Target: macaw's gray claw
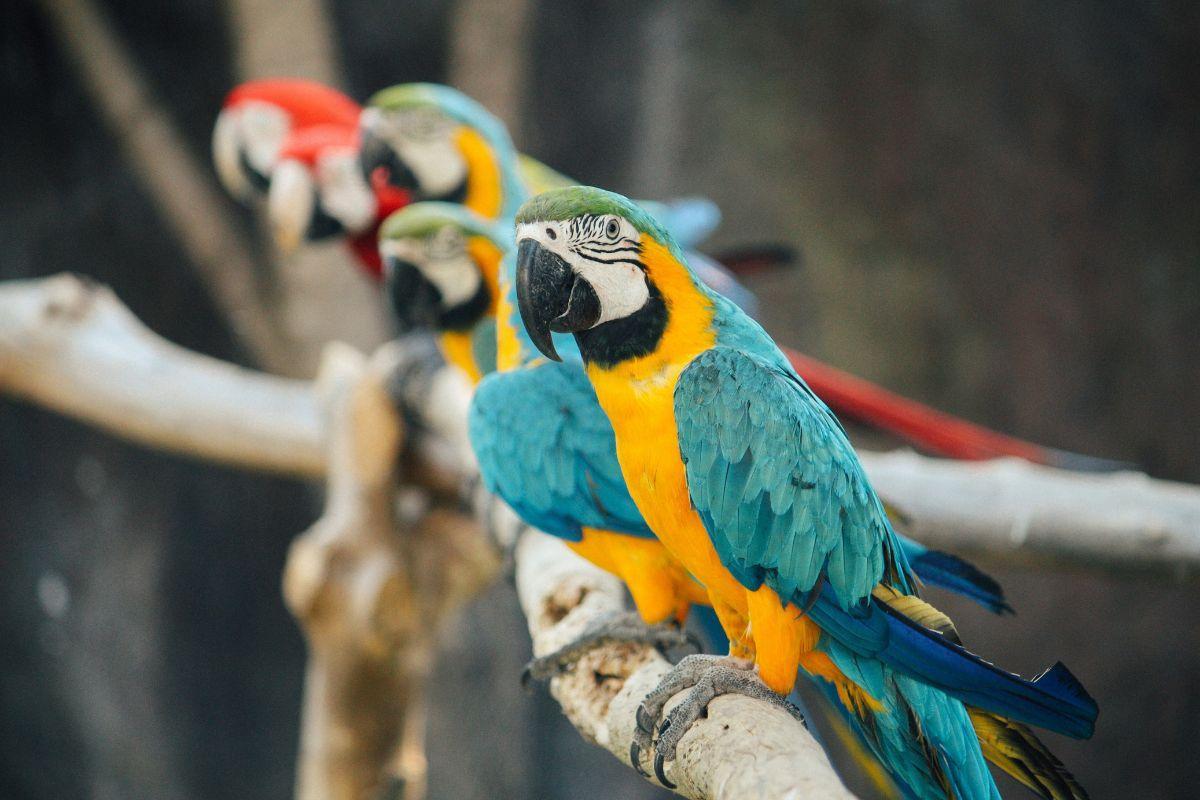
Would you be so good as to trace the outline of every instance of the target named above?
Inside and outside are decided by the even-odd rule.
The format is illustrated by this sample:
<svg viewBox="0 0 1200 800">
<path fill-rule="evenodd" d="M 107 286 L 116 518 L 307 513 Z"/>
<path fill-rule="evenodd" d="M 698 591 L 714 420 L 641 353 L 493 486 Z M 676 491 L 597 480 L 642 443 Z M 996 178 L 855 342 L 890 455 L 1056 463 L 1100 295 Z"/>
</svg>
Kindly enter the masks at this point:
<svg viewBox="0 0 1200 800">
<path fill-rule="evenodd" d="M 601 617 L 587 627 L 579 637 L 553 653 L 534 659 L 527 664 L 522 675 L 522 686 L 526 685 L 532 680 L 546 680 L 567 671 L 587 653 L 595 648 L 609 644 L 620 643 L 644 644 L 664 652 L 689 644 L 688 635 L 676 626 L 666 624 L 647 626 L 635 612 L 618 612 Z"/>
<path fill-rule="evenodd" d="M 646 772 L 641 762 L 641 747 L 636 739 L 631 743 L 630 752 L 630 760 L 633 767 L 641 776 L 649 778 L 649 773 Z"/>
<path fill-rule="evenodd" d="M 682 700 L 657 725 L 657 739 L 652 742 L 655 751 L 654 772 L 659 781 L 668 788 L 677 788 L 665 775 L 666 764 L 676 758 L 677 747 L 684 736 L 697 721 L 704 717 L 712 700 L 723 694 L 737 694 L 762 700 L 783 708 L 803 722 L 803 717 L 795 706 L 768 688 L 754 671 L 750 663 L 740 659 L 699 655 L 692 655 L 685 658 L 664 676 L 657 687 L 646 696 L 636 713 L 635 746 L 639 756 L 642 750 L 648 749 L 654 728 L 668 700 L 681 692 L 686 692 Z"/>
<path fill-rule="evenodd" d="M 675 784 L 668 779 L 665 774 L 665 760 L 663 754 L 659 753 L 655 755 L 654 766 L 654 770 L 656 776 L 662 785 L 669 789 L 673 789 L 677 788 Z"/>
</svg>

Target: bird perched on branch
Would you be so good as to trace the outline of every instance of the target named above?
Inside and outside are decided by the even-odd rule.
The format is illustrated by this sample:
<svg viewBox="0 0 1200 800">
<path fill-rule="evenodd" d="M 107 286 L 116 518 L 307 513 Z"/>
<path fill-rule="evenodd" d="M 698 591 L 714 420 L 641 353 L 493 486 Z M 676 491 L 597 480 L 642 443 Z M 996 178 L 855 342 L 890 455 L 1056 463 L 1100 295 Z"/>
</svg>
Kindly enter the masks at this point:
<svg viewBox="0 0 1200 800">
<path fill-rule="evenodd" d="M 243 201 L 265 195 L 268 217 L 276 243 L 285 254 L 303 243 L 342 236 L 360 264 L 371 276 L 381 276 L 377 231 L 383 219 L 409 202 L 408 192 L 388 185 L 370 186 L 361 173 L 359 146 L 359 120 L 362 109 L 350 98 L 319 83 L 289 78 L 247 82 L 235 88 L 229 95 L 214 127 L 213 148 L 219 176 L 229 192 Z"/>
<path fill-rule="evenodd" d="M 542 362 L 517 319 L 511 260 L 512 230 L 456 204 L 426 201 L 408 207 L 387 220 L 380 233 L 389 290 L 396 312 L 415 327 L 431 326 L 439 330 L 444 353 L 476 382 L 498 364 L 503 372 L 486 377 L 472 401 L 470 430 L 485 482 L 531 524 L 568 540 L 579 553 L 626 580 L 643 620 L 681 619 L 690 604 L 707 600 L 699 586 L 652 538 L 621 477 L 611 429 L 578 365 Z M 964 563 L 905 541 L 906 551 L 929 568 L 927 579 L 968 593 L 997 609 L 1005 606 L 996 584 Z M 549 676 L 596 643 L 620 638 L 664 645 L 674 641 L 670 630 L 644 628 L 619 617 L 605 621 L 563 650 L 534 663 L 534 674 Z M 1014 749 L 1009 761 L 1025 772 L 1055 773 L 1052 756 L 1028 747 Z M 502 171 L 513 169 L 508 140 L 492 136 L 489 147 Z M 842 725 L 859 724 L 839 704 Z M 525 409 L 544 408 L 544 413 L 531 417 Z M 559 347 L 574 346 L 568 337 Z"/>
<path fill-rule="evenodd" d="M 572 333 L 598 400 L 613 425 L 620 468 L 637 508 L 669 553 L 704 586 L 731 644 L 728 658 L 689 656 L 673 669 L 641 706 L 637 749 L 645 749 L 667 698 L 690 686 L 689 696 L 660 723 L 654 764 L 660 780 L 680 738 L 719 693 L 741 693 L 783 704 L 800 674 L 830 686 L 874 752 L 909 797 L 998 798 L 984 754 L 1046 797 L 1079 797 L 1082 791 L 1024 726 L 1033 725 L 1077 737 L 1091 736 L 1098 708 L 1077 680 L 1059 663 L 1032 682 L 1001 670 L 962 649 L 951 621 L 918 597 L 916 576 L 840 425 L 759 325 L 696 278 L 681 250 L 659 223 L 626 198 L 594 188 L 575 187 L 550 191 L 526 203 L 518 214 L 518 306 L 527 334 L 545 357 L 560 361 L 554 334 Z"/>
<path fill-rule="evenodd" d="M 344 94 L 314 81 L 282 78 L 250 81 L 239 85 L 229 92 L 217 117 L 213 133 L 212 150 L 218 175 L 226 189 L 237 199 L 248 200 L 267 193 L 271 174 L 290 135 L 311 128 L 356 129 L 361 111 L 360 106 Z"/>
</svg>

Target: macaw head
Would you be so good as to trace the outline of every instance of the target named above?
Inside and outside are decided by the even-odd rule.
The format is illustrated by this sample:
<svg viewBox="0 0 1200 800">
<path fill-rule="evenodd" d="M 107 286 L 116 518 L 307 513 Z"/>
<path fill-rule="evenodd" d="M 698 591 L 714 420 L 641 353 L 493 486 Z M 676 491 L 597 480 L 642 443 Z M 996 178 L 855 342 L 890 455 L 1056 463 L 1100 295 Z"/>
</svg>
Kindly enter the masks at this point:
<svg viewBox="0 0 1200 800">
<path fill-rule="evenodd" d="M 625 197 L 596 188 L 576 186 L 543 193 L 525 203 L 517 214 L 517 296 L 521 318 L 532 341 L 547 358 L 559 360 L 550 332 L 574 333 L 586 360 L 615 362 L 649 353 L 664 331 L 669 311 L 664 295 L 671 288 L 657 285 L 654 266 L 666 263 L 691 286 L 696 284 L 677 245 L 653 216 Z"/>
<path fill-rule="evenodd" d="M 516 176 L 516 153 L 503 124 L 472 99 L 449 87 L 433 84 L 414 83 L 395 86 L 377 93 L 369 102 L 361 117 L 361 167 L 368 181 L 377 188 L 387 185 L 410 192 L 418 199 L 465 203 L 486 216 L 501 216 L 503 201 L 510 197 L 519 203 L 519 180 Z M 495 175 L 489 178 L 495 185 L 492 201 L 481 204 L 471 196 L 472 182 L 484 179 L 478 173 L 483 163 L 489 164 Z"/>
<path fill-rule="evenodd" d="M 357 129 L 326 125 L 295 130 L 284 142 L 270 176 L 267 201 L 268 216 L 278 247 L 288 253 L 304 241 L 314 241 L 346 233 L 355 234 L 366 230 L 376 219 L 378 204 L 375 195 L 363 179 L 358 166 Z"/>
<path fill-rule="evenodd" d="M 353 129 L 362 110 L 353 100 L 337 91 L 316 82 L 294 79 L 269 79 L 248 82 L 235 87 L 227 96 L 214 128 L 212 145 L 214 160 L 219 178 L 230 193 L 242 201 L 266 193 L 281 150 L 294 132 L 315 126 L 335 126 Z"/>
<path fill-rule="evenodd" d="M 497 273 L 499 259 L 508 246 L 494 223 L 457 204 L 427 201 L 411 205 L 389 216 L 380 228 L 379 243 L 388 294 L 398 321 L 402 329 L 432 328 L 442 332 L 469 330 L 494 310 L 497 299 Z"/>
</svg>

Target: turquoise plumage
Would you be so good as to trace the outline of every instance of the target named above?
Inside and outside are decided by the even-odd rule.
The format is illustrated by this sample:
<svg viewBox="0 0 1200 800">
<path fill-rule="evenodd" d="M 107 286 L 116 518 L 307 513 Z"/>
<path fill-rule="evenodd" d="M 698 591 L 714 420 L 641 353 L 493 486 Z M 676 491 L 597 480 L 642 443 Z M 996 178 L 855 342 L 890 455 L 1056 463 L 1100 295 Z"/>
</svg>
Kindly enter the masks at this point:
<svg viewBox="0 0 1200 800">
<path fill-rule="evenodd" d="M 616 457 L 611 426 L 596 402 L 595 393 L 578 363 L 550 362 L 490 375 L 479 384 L 470 408 L 469 433 L 487 489 L 505 500 L 526 522 L 546 532 L 571 541 L 580 541 L 583 526 L 647 537 L 653 536 L 628 493 Z M 526 414 L 528 409 L 541 409 L 540 413 Z"/>
<path fill-rule="evenodd" d="M 913 592 L 912 572 L 895 534 L 840 425 L 826 406 L 811 392 L 762 328 L 723 297 L 713 295 L 717 346 L 697 356 L 679 377 L 674 399 L 681 455 L 686 467 L 690 495 L 725 566 L 750 590 L 765 584 L 805 608 L 825 632 L 858 655 L 872 657 L 985 710 L 1078 738 L 1092 735 L 1096 705 L 1061 664 L 1031 683 L 994 667 L 930 630 L 914 624 L 871 596 L 874 586 L 882 580 L 906 595 Z M 809 596 L 821 577 L 825 580 L 815 598 Z"/>
<path fill-rule="evenodd" d="M 555 337 L 565 363 L 532 362 L 537 352 L 520 323 L 511 319 L 520 345 L 522 367 L 486 376 L 478 386 L 470 408 L 469 431 L 486 488 L 506 501 L 528 524 L 570 541 L 579 541 L 584 526 L 644 537 L 653 536 L 626 487 L 618 464 L 612 427 L 582 369 L 574 338 Z M 727 542 L 728 551 L 740 553 L 746 581 L 769 579 L 785 596 L 811 590 L 822 574 L 852 602 L 870 591 L 858 554 L 844 559 L 841 554 L 856 543 L 831 540 L 807 552 L 798 547 L 775 561 L 765 555 L 766 542 L 784 518 L 812 525 L 813 508 L 803 479 L 792 485 L 792 472 L 778 475 L 763 469 L 737 470 L 739 447 L 745 453 L 744 437 L 764 436 L 764 429 L 750 430 L 768 419 L 760 408 L 724 432 L 719 450 L 697 454 L 696 466 L 708 462 L 703 480 L 711 480 L 723 457 L 726 489 L 739 484 L 745 492 L 758 488 L 757 501 L 746 501 L 725 489 L 710 505 L 714 521 L 745 523 L 744 534 Z M 905 548 L 876 517 L 883 514 L 865 482 L 848 473 L 818 510 L 839 515 L 835 502 L 852 497 L 858 502 L 848 524 L 876 524 L 880 531 L 870 564 L 892 563 L 897 575 L 908 576 Z M 905 765 L 924 763 L 906 748 L 912 748 L 912 731 L 874 721 L 855 720 L 839 703 L 837 707 L 876 754 L 906 787 L 920 787 L 912 797 L 924 796 L 929 780 Z M 515 186 L 515 154 L 505 132 L 476 104 L 456 99 L 448 107 L 453 117 L 478 129 L 497 152 L 506 187 Z M 928 716 L 945 697 L 909 690 L 918 700 L 908 701 L 899 687 L 909 680 L 885 668 L 877 670 L 880 696 L 888 699 L 898 721 L 905 702 L 920 702 L 917 718 Z M 813 450 L 814 468 L 822 468 L 838 459 L 841 442 L 831 441 Z M 790 430 L 771 429 L 784 438 L 812 440 L 821 426 L 807 425 L 801 417 Z M 515 309 L 512 254 L 503 258 L 501 287 L 508 293 L 508 306 Z M 772 516 L 761 514 L 763 488 L 791 485 L 790 496 L 774 492 Z M 458 94 L 443 87 L 422 87 L 415 93 L 447 100 Z M 836 653 L 839 662 L 861 658 L 853 650 L 844 647 Z M 926 736 L 935 747 L 949 746 L 949 735 Z M 829 414 L 814 396 L 808 413 Z M 485 322 L 486 332 L 477 331 L 476 342 L 483 342 L 495 327 Z M 698 414 L 689 424 L 707 424 Z M 977 596 L 995 597 L 994 591 L 980 591 Z M 911 541 L 908 550 L 925 550 Z M 506 195 L 505 210 L 513 208 Z M 961 797 L 984 796 L 964 792 Z M 808 391 L 800 382 L 795 390 Z M 728 274 L 714 279 L 730 281 Z"/>
<path fill-rule="evenodd" d="M 527 204 L 520 213 L 522 318 L 544 354 L 555 357 L 547 329 L 574 331 L 610 414 L 621 415 L 626 476 L 658 488 L 637 493 L 643 510 L 665 528 L 655 532 L 712 577 L 721 595 L 712 599 L 732 605 L 736 598 L 693 537 L 687 515 L 694 511 L 724 570 L 748 593 L 768 586 L 783 602 L 800 608 L 793 625 L 815 624 L 821 633 L 808 644 L 832 663 L 801 655 L 799 662 L 816 684 L 837 692 L 847 719 L 908 797 L 998 798 L 971 714 L 993 715 L 1083 738 L 1091 735 L 1098 708 L 1061 663 L 1032 682 L 1003 671 L 963 649 L 949 620 L 917 597 L 917 576 L 839 421 L 798 375 L 767 333 L 740 309 L 696 279 L 680 249 L 655 220 L 624 198 L 596 189 L 577 187 L 543 195 Z M 624 416 L 643 412 L 649 420 L 672 420 L 683 479 L 674 478 L 667 431 L 658 447 L 646 441 L 658 433 Z M 1046 776 L 1062 767 L 1039 746 L 1024 748 L 1016 775 L 1029 763 Z M 756 640 L 753 604 L 747 628 L 733 628 Z M 771 654 L 787 664 L 786 638 Z M 684 489 L 691 509 L 679 506 L 677 486 Z M 776 636 L 769 616 L 761 636 Z M 642 304 L 621 304 L 641 291 Z M 655 394 L 675 381 L 671 395 Z M 949 570 L 958 579 L 970 571 Z"/>
</svg>

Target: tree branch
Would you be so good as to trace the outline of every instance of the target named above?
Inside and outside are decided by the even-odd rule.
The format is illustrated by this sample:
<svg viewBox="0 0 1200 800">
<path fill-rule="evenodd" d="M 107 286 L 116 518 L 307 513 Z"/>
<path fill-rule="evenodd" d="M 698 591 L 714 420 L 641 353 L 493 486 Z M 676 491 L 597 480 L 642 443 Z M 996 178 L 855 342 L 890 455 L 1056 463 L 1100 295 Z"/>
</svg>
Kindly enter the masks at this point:
<svg viewBox="0 0 1200 800">
<path fill-rule="evenodd" d="M 403 426 L 399 414 L 385 388 L 387 361 L 371 359 L 344 345 L 331 345 L 326 351 L 316 387 L 329 427 L 327 446 L 329 472 L 325 514 L 292 543 L 282 583 L 287 604 L 302 625 L 309 643 L 296 797 L 305 800 L 391 796 L 414 800 L 425 794 L 424 719 L 426 685 L 432 668 L 439 624 L 491 581 L 500 566 L 496 552 L 484 543 L 472 518 L 441 509 L 404 524 L 396 518 L 397 465 Z"/>
<path fill-rule="evenodd" d="M 694 725 L 680 742 L 676 760 L 667 767 L 668 777 L 678 785 L 676 791 L 685 797 L 709 800 L 747 800 L 751 798 L 854 798 L 837 776 L 821 748 L 804 726 L 782 710 L 742 696 L 723 696 L 713 701 L 705 718 Z M 571 553 L 561 542 L 532 529 L 520 535 L 516 549 L 517 587 L 537 656 L 549 653 L 578 636 L 590 622 L 625 605 L 623 590 L 618 580 Z M 628 764 L 637 707 L 670 666 L 652 647 L 615 643 L 589 651 L 570 673 L 551 679 L 551 690 L 566 715 L 583 736 Z"/>
<path fill-rule="evenodd" d="M 279 378 L 192 353 L 161 339 L 139 322 L 109 289 L 67 274 L 44 279 L 0 283 L 0 389 L 145 445 L 238 466 L 315 477 L 326 474 L 325 426 L 310 383 Z"/>
<path fill-rule="evenodd" d="M 968 462 L 927 458 L 908 451 L 885 453 L 859 453 L 875 487 L 910 519 L 905 531 L 926 545 L 1015 563 L 1054 567 L 1100 567 L 1114 571 L 1151 570 L 1183 577 L 1200 574 L 1200 490 L 1196 486 L 1153 479 L 1141 472 L 1077 473 L 1037 465 L 1015 458 Z"/>
</svg>

